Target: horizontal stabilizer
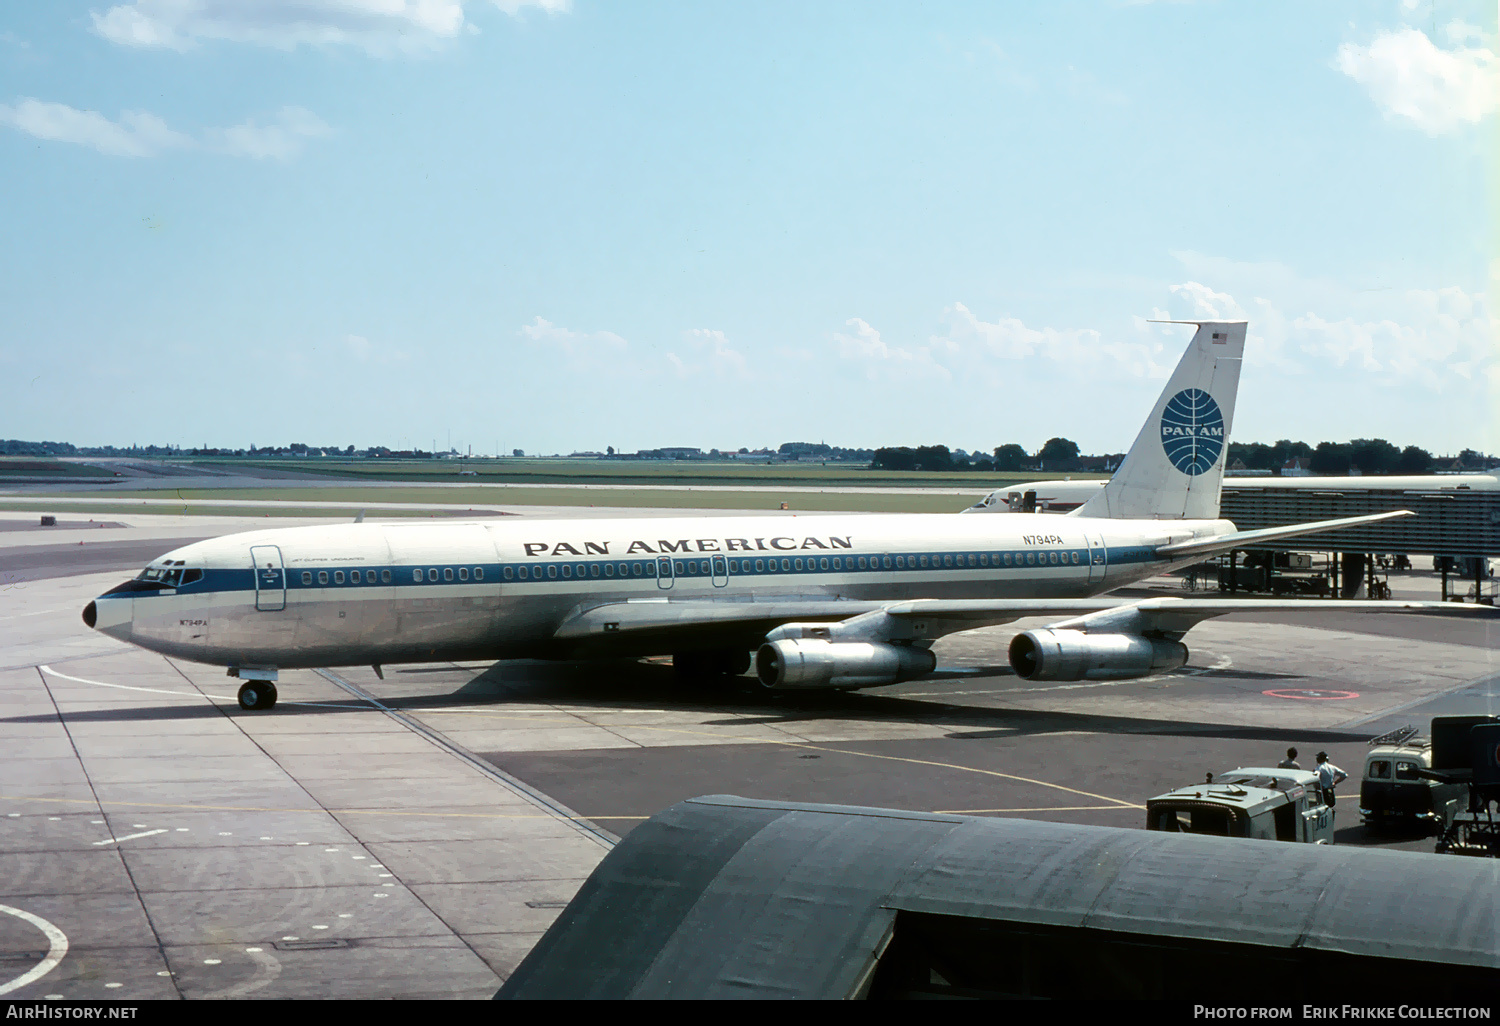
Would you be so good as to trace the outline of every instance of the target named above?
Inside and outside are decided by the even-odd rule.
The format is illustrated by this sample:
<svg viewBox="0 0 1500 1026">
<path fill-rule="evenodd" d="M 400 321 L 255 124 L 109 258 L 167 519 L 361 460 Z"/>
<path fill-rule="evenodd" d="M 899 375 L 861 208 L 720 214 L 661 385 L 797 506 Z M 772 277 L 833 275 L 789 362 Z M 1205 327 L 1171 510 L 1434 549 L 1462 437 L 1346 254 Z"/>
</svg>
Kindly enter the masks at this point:
<svg viewBox="0 0 1500 1026">
<path fill-rule="evenodd" d="M 1401 510 L 1385 513 L 1305 523 L 1236 533 L 1187 541 L 1158 547 L 1155 553 L 1160 557 L 1169 559 L 1218 554 L 1241 548 L 1252 548 L 1264 543 L 1417 515 L 1410 511 Z"/>
</svg>

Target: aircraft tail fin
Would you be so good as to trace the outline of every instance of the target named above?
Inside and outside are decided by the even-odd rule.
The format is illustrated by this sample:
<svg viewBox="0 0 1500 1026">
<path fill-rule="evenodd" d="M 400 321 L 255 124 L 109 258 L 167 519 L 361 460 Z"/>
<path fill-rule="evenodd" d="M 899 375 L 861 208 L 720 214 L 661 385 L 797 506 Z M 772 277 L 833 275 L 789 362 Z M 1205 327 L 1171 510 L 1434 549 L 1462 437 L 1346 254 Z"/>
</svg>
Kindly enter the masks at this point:
<svg viewBox="0 0 1500 1026">
<path fill-rule="evenodd" d="M 1246 322 L 1194 322 L 1199 328 L 1129 452 L 1109 483 L 1074 513 L 1078 516 L 1120 519 L 1216 519 L 1246 335 Z"/>
</svg>

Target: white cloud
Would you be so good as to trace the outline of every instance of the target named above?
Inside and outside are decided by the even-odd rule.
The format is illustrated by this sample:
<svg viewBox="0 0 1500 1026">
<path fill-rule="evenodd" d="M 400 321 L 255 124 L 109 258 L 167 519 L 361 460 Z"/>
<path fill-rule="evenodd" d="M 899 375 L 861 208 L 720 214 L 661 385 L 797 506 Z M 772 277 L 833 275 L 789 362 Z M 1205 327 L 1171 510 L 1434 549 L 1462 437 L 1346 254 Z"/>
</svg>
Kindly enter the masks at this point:
<svg viewBox="0 0 1500 1026">
<path fill-rule="evenodd" d="M 537 315 L 531 323 L 521 327 L 520 332 L 537 345 L 562 352 L 572 366 L 582 369 L 620 369 L 619 361 L 615 360 L 609 368 L 598 367 L 596 362 L 623 355 L 629 346 L 626 340 L 615 333 L 604 331 L 588 333 L 572 331 L 556 325 Z"/>
<path fill-rule="evenodd" d="M 934 337 L 932 346 L 956 361 L 960 358 L 976 371 L 993 370 L 993 359 L 1016 361 L 1038 356 L 1061 363 L 1093 364 L 1105 359 L 1133 376 L 1162 377 L 1168 370 L 1156 360 L 1162 346 L 1142 324 L 1139 329 L 1146 337 L 1139 340 L 1106 339 L 1095 329 L 1031 328 L 1015 317 L 1003 317 L 993 322 L 984 321 L 962 304 L 956 303 L 943 312 L 947 335 Z"/>
<path fill-rule="evenodd" d="M 1373 283 L 1348 284 L 1326 279 L 1303 278 L 1282 264 L 1244 263 L 1184 251 L 1176 254 L 1197 280 L 1172 287 L 1175 317 L 1217 316 L 1246 317 L 1250 323 L 1245 357 L 1248 365 L 1273 365 L 1279 370 L 1316 377 L 1336 372 L 1346 382 L 1350 372 L 1359 372 L 1374 384 L 1440 392 L 1489 373 L 1500 360 L 1500 321 L 1492 315 L 1481 285 L 1472 291 L 1457 286 L 1423 289 L 1404 289 Z M 1248 314 L 1234 295 L 1253 295 Z M 1214 281 L 1222 292 L 1200 283 L 1203 279 Z"/>
<path fill-rule="evenodd" d="M 28 98 L 21 98 L 15 105 L 0 104 L 0 124 L 8 124 L 37 138 L 85 145 L 107 155 L 134 157 L 151 156 L 166 149 L 191 147 L 195 144 L 190 137 L 171 129 L 157 116 L 141 111 L 124 111 L 117 123 L 97 112 L 79 110 L 63 104 Z"/>
<path fill-rule="evenodd" d="M 212 147 L 223 152 L 260 159 L 272 158 L 282 160 L 288 160 L 299 152 L 305 139 L 327 135 L 329 127 L 314 114 L 300 107 L 288 106 L 278 111 L 273 121 L 263 125 L 252 119 L 231 128 L 210 130 L 206 135 Z"/>
<path fill-rule="evenodd" d="M 672 351 L 666 355 L 678 376 L 684 378 L 701 373 L 710 373 L 719 378 L 731 377 L 744 379 L 750 376 L 745 356 L 730 346 L 725 334 L 720 330 L 692 329 L 684 333 L 684 337 L 702 361 L 687 362 Z"/>
<path fill-rule="evenodd" d="M 1339 49 L 1335 62 L 1338 69 L 1364 86 L 1385 115 L 1407 119 L 1431 135 L 1442 134 L 1476 122 L 1500 107 L 1500 59 L 1488 47 L 1461 45 L 1482 33 L 1463 22 L 1452 22 L 1447 27 L 1448 38 L 1457 45 L 1452 49 L 1439 48 L 1424 32 L 1408 27 L 1380 33 L 1367 47 L 1345 42 Z"/>
<path fill-rule="evenodd" d="M 204 40 L 219 40 L 292 49 L 304 44 L 316 46 L 353 45 L 377 55 L 431 51 L 466 30 L 475 30 L 464 14 L 467 0 L 135 0 L 92 15 L 94 30 L 117 45 L 187 50 Z M 493 6 L 515 18 L 526 8 L 534 7 L 553 15 L 568 11 L 571 0 L 493 0 Z"/>
<path fill-rule="evenodd" d="M 861 318 L 851 318 L 845 326 L 853 329 L 852 334 L 836 333 L 832 336 L 841 357 L 862 366 L 867 377 L 872 381 L 884 376 L 899 381 L 915 376 L 929 376 L 951 379 L 951 372 L 936 359 L 931 344 L 910 349 L 886 344 L 877 330 Z"/>
<path fill-rule="evenodd" d="M 241 157 L 288 159 L 297 153 L 303 139 L 328 133 L 328 127 L 312 113 L 298 107 L 283 107 L 271 124 L 260 125 L 253 119 L 232 128 L 204 130 L 201 141 L 169 127 L 159 116 L 141 111 L 124 111 L 116 122 L 95 111 L 80 110 L 64 104 L 22 97 L 15 105 L 0 104 L 0 122 L 41 139 L 85 145 L 109 156 L 150 157 L 171 149 L 189 149 L 202 147 Z"/>
</svg>

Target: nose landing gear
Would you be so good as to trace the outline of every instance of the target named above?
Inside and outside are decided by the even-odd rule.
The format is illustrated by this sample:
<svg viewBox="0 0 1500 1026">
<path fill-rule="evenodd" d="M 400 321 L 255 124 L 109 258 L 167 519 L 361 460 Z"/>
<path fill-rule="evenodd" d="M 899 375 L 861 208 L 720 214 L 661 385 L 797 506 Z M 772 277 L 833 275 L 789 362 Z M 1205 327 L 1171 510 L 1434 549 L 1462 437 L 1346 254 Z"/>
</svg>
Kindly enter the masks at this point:
<svg viewBox="0 0 1500 1026">
<path fill-rule="evenodd" d="M 277 690 L 274 683 L 267 681 L 253 680 L 242 683 L 237 696 L 239 704 L 244 710 L 269 710 L 275 706 L 277 699 Z"/>
</svg>

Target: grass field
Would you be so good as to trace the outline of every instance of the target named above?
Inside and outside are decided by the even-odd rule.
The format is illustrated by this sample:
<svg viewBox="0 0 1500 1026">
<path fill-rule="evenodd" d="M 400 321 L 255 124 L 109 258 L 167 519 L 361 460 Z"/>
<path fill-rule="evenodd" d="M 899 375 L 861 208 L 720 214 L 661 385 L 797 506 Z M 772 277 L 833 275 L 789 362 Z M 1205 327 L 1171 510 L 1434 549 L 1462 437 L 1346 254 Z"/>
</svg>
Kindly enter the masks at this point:
<svg viewBox="0 0 1500 1026">
<path fill-rule="evenodd" d="M 16 496 L 0 501 L 0 510 L 118 513 L 141 512 L 206 515 L 350 516 L 368 507 L 372 516 L 423 516 L 470 507 L 486 509 L 537 506 L 594 506 L 656 509 L 779 510 L 783 501 L 792 512 L 957 512 L 985 493 L 976 490 L 973 495 L 882 493 L 793 493 L 615 488 L 604 490 L 572 488 L 443 489 L 436 495 L 432 489 L 391 487 L 365 488 L 356 486 L 321 488 L 208 489 L 192 490 L 86 493 L 103 501 L 85 502 L 55 493 L 26 497 Z M 420 508 L 400 511 L 373 508 L 383 503 L 411 503 Z M 338 503 L 333 509 L 303 505 L 310 502 Z M 277 502 L 273 508 L 237 504 L 242 503 Z"/>
<path fill-rule="evenodd" d="M 228 469 L 236 467 L 291 471 L 354 480 L 466 481 L 529 484 L 664 484 L 733 486 L 820 485 L 867 487 L 935 487 L 972 488 L 982 493 L 1006 484 L 1054 476 L 1042 473 L 910 472 L 872 470 L 856 465 L 803 463 L 751 464 L 705 461 L 513 460 L 346 460 L 324 458 L 257 460 L 198 458 L 172 461 Z M 1073 474 L 1080 481 L 1108 475 Z M 474 471 L 473 478 L 463 476 L 462 471 Z"/>
</svg>

